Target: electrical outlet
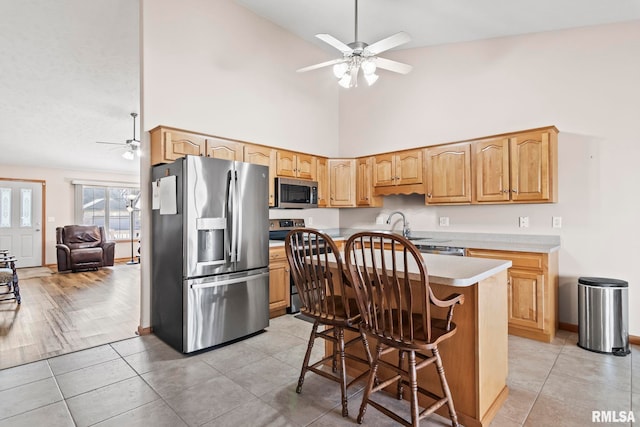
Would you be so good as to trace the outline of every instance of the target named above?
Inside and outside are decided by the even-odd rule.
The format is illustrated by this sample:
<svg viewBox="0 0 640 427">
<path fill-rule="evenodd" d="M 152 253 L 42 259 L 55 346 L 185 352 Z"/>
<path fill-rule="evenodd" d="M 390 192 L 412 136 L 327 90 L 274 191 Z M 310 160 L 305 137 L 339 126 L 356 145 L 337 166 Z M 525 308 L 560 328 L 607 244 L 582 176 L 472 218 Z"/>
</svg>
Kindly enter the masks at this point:
<svg viewBox="0 0 640 427">
<path fill-rule="evenodd" d="M 560 217 L 552 217 L 552 227 L 555 228 L 562 228 L 562 218 Z"/>
<path fill-rule="evenodd" d="M 522 228 L 528 228 L 529 226 L 529 217 L 525 216 L 523 217 L 519 217 L 519 227 Z"/>
<path fill-rule="evenodd" d="M 379 214 L 376 218 L 376 222 L 375 220 L 376 225 L 383 225 L 385 223 L 385 219 L 383 214 Z"/>
<path fill-rule="evenodd" d="M 313 219 L 312 217 L 308 217 L 306 224 L 306 225 L 311 226 L 313 225 Z"/>
<path fill-rule="evenodd" d="M 439 225 L 444 227 L 448 227 L 449 225 L 449 217 L 439 217 Z"/>
</svg>

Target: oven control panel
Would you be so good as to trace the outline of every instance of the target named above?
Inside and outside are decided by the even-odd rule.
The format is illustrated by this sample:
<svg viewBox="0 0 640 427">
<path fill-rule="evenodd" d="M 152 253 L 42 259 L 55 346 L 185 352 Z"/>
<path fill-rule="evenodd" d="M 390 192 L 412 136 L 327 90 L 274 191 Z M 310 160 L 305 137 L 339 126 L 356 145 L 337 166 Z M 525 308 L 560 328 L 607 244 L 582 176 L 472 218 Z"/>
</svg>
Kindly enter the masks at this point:
<svg viewBox="0 0 640 427">
<path fill-rule="evenodd" d="M 269 231 L 286 230 L 290 230 L 296 228 L 301 228 L 305 227 L 304 219 L 269 219 Z"/>
</svg>

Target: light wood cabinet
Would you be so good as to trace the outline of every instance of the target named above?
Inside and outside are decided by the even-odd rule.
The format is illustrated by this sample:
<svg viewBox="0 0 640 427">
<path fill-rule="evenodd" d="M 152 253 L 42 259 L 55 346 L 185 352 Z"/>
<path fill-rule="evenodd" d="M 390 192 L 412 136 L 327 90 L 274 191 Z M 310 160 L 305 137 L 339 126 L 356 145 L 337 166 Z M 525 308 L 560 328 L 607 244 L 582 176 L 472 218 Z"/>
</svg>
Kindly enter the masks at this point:
<svg viewBox="0 0 640 427">
<path fill-rule="evenodd" d="M 290 268 L 286 256 L 284 246 L 280 247 L 271 247 L 269 250 L 269 306 L 270 318 L 276 317 L 285 314 L 287 308 L 290 304 Z"/>
<path fill-rule="evenodd" d="M 315 157 L 311 155 L 282 150 L 277 150 L 276 157 L 276 176 L 283 177 L 287 177 L 314 180 L 316 179 L 316 164 Z"/>
<path fill-rule="evenodd" d="M 408 150 L 399 152 L 382 154 L 374 156 L 373 175 L 373 179 L 374 195 L 403 194 L 417 193 L 424 194 L 423 177 L 423 152 L 421 148 L 414 150 Z"/>
<path fill-rule="evenodd" d="M 512 266 L 508 271 L 508 310 L 509 332 L 511 334 L 546 342 L 551 342 L 555 336 L 557 328 L 558 268 L 558 253 L 538 253 L 503 251 L 476 249 L 467 249 L 467 256 L 508 260 L 512 261 Z"/>
<path fill-rule="evenodd" d="M 474 180 L 474 202 L 481 203 L 540 203 L 557 201 L 557 129 L 551 127 L 484 140 L 476 141 L 472 144 Z"/>
<path fill-rule="evenodd" d="M 440 146 L 425 149 L 425 171 L 426 191 L 425 204 L 454 204 L 471 202 L 471 149 L 469 143 Z"/>
<path fill-rule="evenodd" d="M 244 144 L 244 149 L 243 160 L 248 163 L 257 164 L 269 167 L 269 207 L 275 206 L 275 190 L 276 150 L 268 147 L 248 144 Z"/>
<path fill-rule="evenodd" d="M 327 207 L 329 204 L 329 188 L 328 165 L 328 159 L 323 157 L 316 157 L 316 179 L 318 183 L 318 207 Z"/>
<path fill-rule="evenodd" d="M 234 161 L 243 161 L 244 156 L 242 143 L 214 138 L 205 138 L 205 155 L 209 157 Z"/>
<path fill-rule="evenodd" d="M 375 160 L 373 156 L 356 159 L 356 205 L 360 207 L 378 207 L 383 205 L 382 197 L 373 195 L 373 167 Z"/>
<path fill-rule="evenodd" d="M 154 165 L 172 162 L 187 155 L 204 155 L 206 145 L 204 136 L 177 129 L 162 127 L 157 127 L 150 131 L 151 151 L 151 164 Z"/>
<path fill-rule="evenodd" d="M 333 207 L 356 207 L 356 196 L 355 192 L 356 188 L 356 168 L 355 159 L 328 159 L 329 181 L 329 205 Z"/>
</svg>

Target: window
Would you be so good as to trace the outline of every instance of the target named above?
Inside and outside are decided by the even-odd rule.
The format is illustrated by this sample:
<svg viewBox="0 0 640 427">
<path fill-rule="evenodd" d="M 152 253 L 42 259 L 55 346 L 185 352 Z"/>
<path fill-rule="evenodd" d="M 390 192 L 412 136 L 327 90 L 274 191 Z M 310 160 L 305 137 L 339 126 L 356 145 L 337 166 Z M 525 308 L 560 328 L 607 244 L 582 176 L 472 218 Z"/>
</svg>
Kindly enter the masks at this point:
<svg viewBox="0 0 640 427">
<path fill-rule="evenodd" d="M 79 184 L 76 188 L 76 220 L 77 224 L 104 226 L 107 238 L 111 240 L 131 240 L 131 224 L 133 220 L 133 239 L 138 238 L 140 234 L 140 210 L 139 189 L 132 187 L 103 186 Z"/>
</svg>

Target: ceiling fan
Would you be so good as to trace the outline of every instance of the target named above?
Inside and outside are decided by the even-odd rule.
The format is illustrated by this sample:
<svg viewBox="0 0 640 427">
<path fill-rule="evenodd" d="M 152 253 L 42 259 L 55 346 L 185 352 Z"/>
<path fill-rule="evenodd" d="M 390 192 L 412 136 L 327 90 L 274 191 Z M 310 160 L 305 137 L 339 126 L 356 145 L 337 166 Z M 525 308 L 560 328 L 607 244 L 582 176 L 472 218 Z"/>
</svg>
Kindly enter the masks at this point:
<svg viewBox="0 0 640 427">
<path fill-rule="evenodd" d="M 96 143 L 114 145 L 125 146 L 127 150 L 122 153 L 123 157 L 128 160 L 133 160 L 136 155 L 140 156 L 140 140 L 135 138 L 136 132 L 136 119 L 138 114 L 134 112 L 130 113 L 130 114 L 133 119 L 133 134 L 132 139 L 128 139 L 124 142 L 112 142 L 96 141 Z"/>
<path fill-rule="evenodd" d="M 376 56 L 381 53 L 410 41 L 410 36 L 404 32 L 399 32 L 370 45 L 358 40 L 358 0 L 355 0 L 355 41 L 348 44 L 342 42 L 328 34 L 316 34 L 317 38 L 339 50 L 343 54 L 342 58 L 324 62 L 298 69 L 297 72 L 304 72 L 332 65 L 334 74 L 339 80 L 340 87 L 348 88 L 356 86 L 360 68 L 368 85 L 373 85 L 379 76 L 375 73 L 377 68 L 383 69 L 406 75 L 412 70 L 412 66 L 406 64 Z"/>
</svg>

